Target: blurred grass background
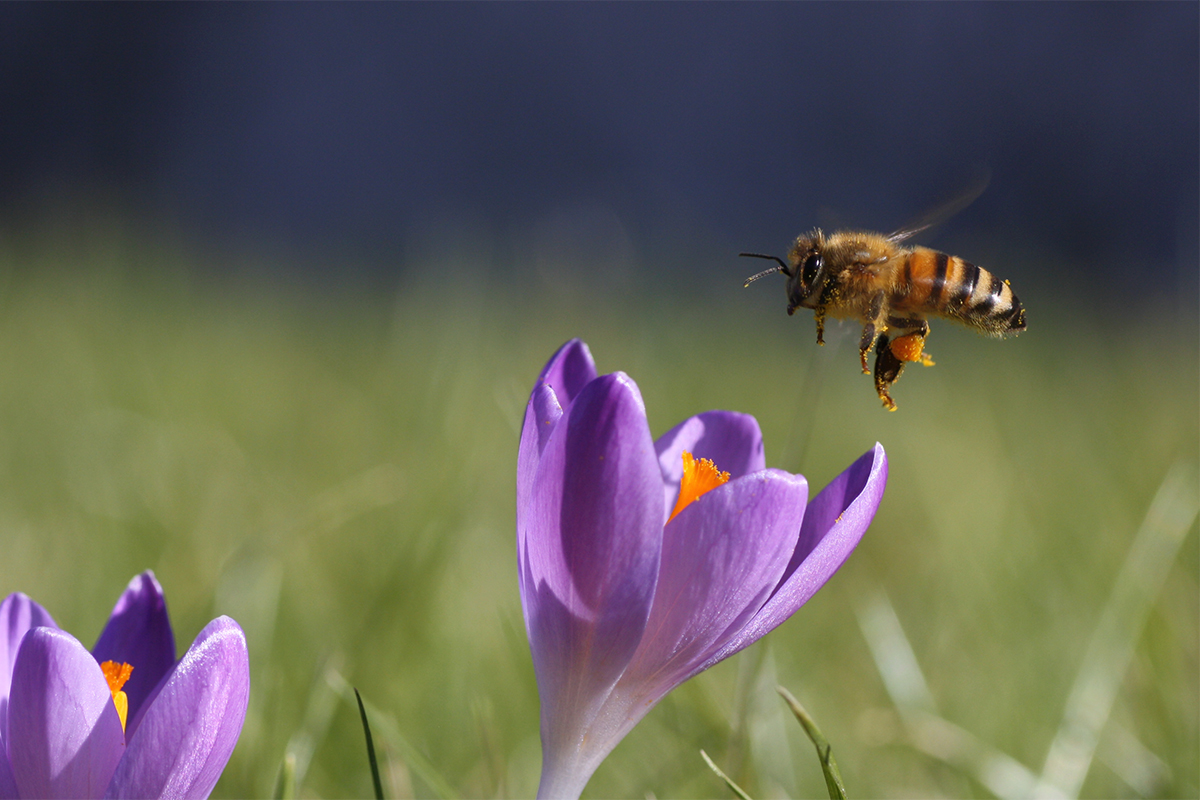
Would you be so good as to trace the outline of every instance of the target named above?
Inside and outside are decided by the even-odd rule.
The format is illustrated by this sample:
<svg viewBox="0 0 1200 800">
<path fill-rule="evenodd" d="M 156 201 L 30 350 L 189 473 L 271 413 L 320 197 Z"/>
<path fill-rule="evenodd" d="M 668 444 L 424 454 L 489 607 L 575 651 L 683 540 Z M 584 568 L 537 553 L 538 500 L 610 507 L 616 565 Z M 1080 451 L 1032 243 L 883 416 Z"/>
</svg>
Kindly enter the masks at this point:
<svg viewBox="0 0 1200 800">
<path fill-rule="evenodd" d="M 1194 494 L 1200 418 L 1195 300 L 1162 294 L 1133 308 L 1101 308 L 1079 287 L 1014 283 L 1029 310 L 1029 333 L 1000 343 L 936 322 L 929 347 L 939 365 L 911 369 L 893 391 L 900 411 L 886 414 L 857 366 L 852 326 L 832 327 L 829 347 L 816 348 L 812 315 L 785 316 L 782 281 L 739 288 L 751 266 L 730 257 L 727 282 L 614 285 L 583 271 L 550 285 L 533 275 L 488 279 L 459 264 L 426 264 L 395 283 L 309 284 L 268 264 L 213 265 L 171 240 L 101 224 L 6 240 L 0 252 L 0 520 L 5 544 L 0 589 L 27 592 L 90 646 L 128 579 L 153 568 L 167 593 L 180 653 L 213 615 L 231 614 L 249 636 L 253 685 L 246 729 L 214 796 L 267 796 L 286 753 L 296 756 L 299 796 L 368 796 L 371 788 L 356 709 L 335 692 L 341 675 L 373 704 L 388 796 L 526 797 L 534 794 L 540 764 L 537 695 L 520 613 L 514 562 L 514 479 L 518 428 L 531 382 L 554 349 L 573 335 L 587 340 L 602 372 L 624 370 L 639 382 L 656 436 L 689 414 L 720 407 L 753 413 L 763 426 L 769 465 L 805 473 L 814 492 L 878 440 L 889 453 L 891 479 L 877 519 L 851 560 L 805 608 L 763 642 L 683 686 L 656 708 L 599 769 L 585 797 L 723 797 L 728 793 L 699 758 L 701 748 L 756 797 L 821 797 L 825 791 L 817 760 L 773 687 L 784 684 L 806 705 L 832 744 L 852 797 L 991 796 L 980 775 L 915 747 L 885 685 L 861 620 L 891 607 L 942 717 L 1039 775 L 1087 649 L 1152 500 L 1174 465 Z M 1197 535 L 1193 523 L 1152 601 L 1081 793 L 1087 797 L 1197 795 L 1200 653 Z"/>
</svg>

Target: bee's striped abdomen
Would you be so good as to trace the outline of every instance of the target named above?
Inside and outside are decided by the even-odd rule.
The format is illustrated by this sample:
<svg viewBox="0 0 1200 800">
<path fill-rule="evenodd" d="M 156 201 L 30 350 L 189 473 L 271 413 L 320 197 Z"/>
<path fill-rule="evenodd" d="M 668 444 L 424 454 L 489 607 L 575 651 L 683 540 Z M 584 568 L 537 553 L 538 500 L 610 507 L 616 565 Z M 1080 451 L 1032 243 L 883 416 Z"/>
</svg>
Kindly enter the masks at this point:
<svg viewBox="0 0 1200 800">
<path fill-rule="evenodd" d="M 1025 330 L 1025 311 L 1008 284 L 986 270 L 958 257 L 923 248 L 915 248 L 905 259 L 893 307 L 900 310 L 933 313 L 959 320 L 986 333 L 997 335 Z"/>
<path fill-rule="evenodd" d="M 1007 282 L 1000 279 L 988 271 L 973 265 L 968 265 L 978 273 L 978 280 L 972 291 L 963 304 L 954 314 L 969 324 L 993 335 L 1002 335 L 1006 333 L 1023 331 L 1026 327 L 1025 314 L 1023 307 Z"/>
</svg>

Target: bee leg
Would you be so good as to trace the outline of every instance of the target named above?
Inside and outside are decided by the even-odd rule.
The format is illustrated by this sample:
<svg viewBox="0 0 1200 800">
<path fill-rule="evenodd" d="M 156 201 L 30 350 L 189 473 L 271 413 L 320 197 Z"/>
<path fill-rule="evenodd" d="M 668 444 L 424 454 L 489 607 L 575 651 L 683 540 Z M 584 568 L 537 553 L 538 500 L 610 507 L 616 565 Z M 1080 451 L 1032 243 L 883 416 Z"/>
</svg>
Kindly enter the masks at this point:
<svg viewBox="0 0 1200 800">
<path fill-rule="evenodd" d="M 887 335 L 883 334 L 879 338 L 876 348 L 876 358 L 874 372 L 875 388 L 886 409 L 893 412 L 897 406 L 889 394 L 889 387 L 896 382 L 903 370 L 905 362 L 896 356 Z"/>
<path fill-rule="evenodd" d="M 823 306 L 819 306 L 814 311 L 817 330 L 817 345 L 824 345 L 823 337 L 825 318 L 825 310 Z"/>
<path fill-rule="evenodd" d="M 867 354 L 870 350 L 877 340 L 885 340 L 887 335 L 880 337 L 873 322 L 870 322 L 865 325 L 860 343 L 860 358 L 862 370 L 864 374 L 871 374 L 867 366 Z"/>
<path fill-rule="evenodd" d="M 868 313 L 868 321 L 864 326 L 863 332 L 859 347 L 861 367 L 864 374 L 870 374 L 867 364 L 867 355 L 875 345 L 880 336 L 887 328 L 885 317 L 883 310 L 885 296 L 883 292 L 879 291 L 872 298 Z"/>
</svg>

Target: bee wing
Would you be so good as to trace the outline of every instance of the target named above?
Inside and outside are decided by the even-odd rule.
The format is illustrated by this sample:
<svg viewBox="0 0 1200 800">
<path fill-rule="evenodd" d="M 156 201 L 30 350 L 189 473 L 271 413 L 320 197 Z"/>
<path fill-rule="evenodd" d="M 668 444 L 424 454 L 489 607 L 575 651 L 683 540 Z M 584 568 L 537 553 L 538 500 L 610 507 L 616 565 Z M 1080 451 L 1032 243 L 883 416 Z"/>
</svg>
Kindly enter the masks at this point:
<svg viewBox="0 0 1200 800">
<path fill-rule="evenodd" d="M 938 222 L 931 222 L 927 223 L 919 224 L 904 227 L 887 235 L 887 239 L 894 244 L 900 244 L 920 232 L 934 226 Z"/>
<path fill-rule="evenodd" d="M 963 210 L 982 194 L 990 182 L 990 170 L 984 166 L 968 185 L 966 189 L 948 200 L 937 205 L 910 224 L 895 231 L 886 237 L 889 241 L 895 244 L 901 243 L 918 233 L 941 223 Z"/>
</svg>

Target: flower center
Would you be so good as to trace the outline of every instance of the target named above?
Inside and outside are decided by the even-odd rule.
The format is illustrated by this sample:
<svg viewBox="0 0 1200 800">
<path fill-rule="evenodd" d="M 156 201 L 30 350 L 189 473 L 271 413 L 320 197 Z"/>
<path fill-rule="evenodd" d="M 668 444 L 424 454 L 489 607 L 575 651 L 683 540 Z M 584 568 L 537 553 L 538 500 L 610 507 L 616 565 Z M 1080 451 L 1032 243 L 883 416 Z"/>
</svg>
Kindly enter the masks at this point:
<svg viewBox="0 0 1200 800">
<path fill-rule="evenodd" d="M 127 663 L 119 663 L 112 661 L 105 661 L 100 665 L 109 687 L 124 731 L 126 724 L 128 709 L 128 698 L 122 688 L 132 674 L 133 666 Z"/>
<path fill-rule="evenodd" d="M 682 455 L 683 463 L 683 473 L 678 500 L 668 520 L 668 523 L 685 507 L 707 492 L 727 482 L 731 473 L 719 471 L 711 459 L 704 458 L 696 460 L 690 452 L 684 451 Z"/>
</svg>

